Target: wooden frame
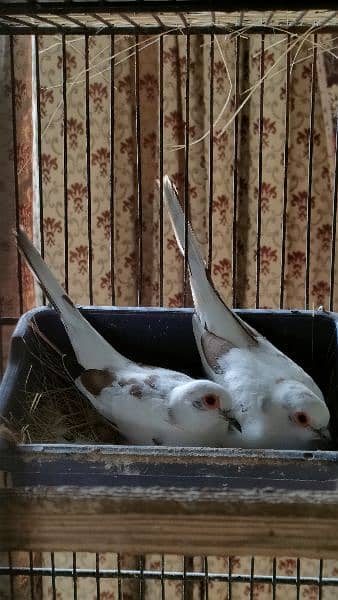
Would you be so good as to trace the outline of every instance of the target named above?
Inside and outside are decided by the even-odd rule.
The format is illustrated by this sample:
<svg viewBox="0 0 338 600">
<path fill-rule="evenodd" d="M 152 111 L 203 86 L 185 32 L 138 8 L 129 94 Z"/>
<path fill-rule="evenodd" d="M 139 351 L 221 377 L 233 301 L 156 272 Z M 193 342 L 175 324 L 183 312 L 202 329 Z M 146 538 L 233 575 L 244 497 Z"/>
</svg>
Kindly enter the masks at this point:
<svg viewBox="0 0 338 600">
<path fill-rule="evenodd" d="M 297 555 L 313 557 L 336 557 L 338 550 L 338 452 L 254 451 L 214 449 L 129 447 L 125 446 L 52 446 L 24 446 L 3 450 L 0 455 L 3 486 L 0 490 L 0 550 L 43 550 L 64 551 L 69 550 L 129 552 L 139 554 L 152 552 L 209 555 L 227 553 L 277 555 Z"/>
</svg>

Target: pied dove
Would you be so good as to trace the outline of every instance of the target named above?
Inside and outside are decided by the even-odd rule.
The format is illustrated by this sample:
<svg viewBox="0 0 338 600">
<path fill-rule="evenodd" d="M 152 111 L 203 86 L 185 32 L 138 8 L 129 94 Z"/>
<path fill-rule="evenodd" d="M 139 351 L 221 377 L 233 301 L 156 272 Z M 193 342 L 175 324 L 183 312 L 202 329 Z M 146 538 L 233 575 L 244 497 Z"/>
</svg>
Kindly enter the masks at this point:
<svg viewBox="0 0 338 600">
<path fill-rule="evenodd" d="M 88 322 L 79 311 L 59 284 L 26 234 L 20 230 L 17 234 L 17 245 L 48 298 L 58 313 L 64 325 L 78 362 L 84 370 L 74 381 L 75 385 L 89 400 L 101 415 L 113 422 L 123 436 L 131 443 L 143 445 L 194 446 L 231 446 L 231 432 L 240 431 L 240 425 L 232 416 L 230 396 L 222 386 L 209 380 L 195 380 L 183 373 L 157 367 L 142 366 L 126 358 L 112 347 Z"/>
<path fill-rule="evenodd" d="M 330 416 L 322 392 L 310 376 L 300 367 L 244 321 L 223 302 L 209 278 L 199 246 L 189 222 L 187 229 L 188 260 L 190 281 L 196 313 L 193 318 L 194 334 L 205 373 L 210 379 L 222 385 L 231 394 L 234 413 L 241 425 L 242 434 L 234 444 L 244 447 L 297 449 L 311 447 L 328 442 L 330 438 L 328 427 Z M 183 255 L 185 244 L 185 217 L 179 202 L 178 194 L 169 177 L 164 176 L 164 196 L 178 244 Z"/>
</svg>

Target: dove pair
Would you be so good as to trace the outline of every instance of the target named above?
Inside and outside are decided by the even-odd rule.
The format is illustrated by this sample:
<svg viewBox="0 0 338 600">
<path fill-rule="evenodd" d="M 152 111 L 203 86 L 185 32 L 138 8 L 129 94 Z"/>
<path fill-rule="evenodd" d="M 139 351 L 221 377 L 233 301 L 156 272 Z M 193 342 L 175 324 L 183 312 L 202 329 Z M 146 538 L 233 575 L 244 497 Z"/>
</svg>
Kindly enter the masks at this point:
<svg viewBox="0 0 338 600">
<path fill-rule="evenodd" d="M 34 246 L 21 230 L 17 235 L 18 247 L 63 322 L 82 372 L 74 381 L 76 386 L 105 418 L 114 423 L 122 435 L 131 443 L 153 445 L 275 448 L 301 448 L 329 439 L 328 427 L 329 413 L 320 390 L 309 375 L 243 321 L 223 303 L 207 276 L 205 265 L 190 225 L 188 225 L 188 259 L 191 287 L 196 311 L 193 320 L 195 338 L 207 379 L 194 380 L 185 374 L 157 367 L 141 366 L 121 355 L 88 323 L 58 283 Z M 184 253 L 185 221 L 175 188 L 167 175 L 164 179 L 165 200 L 180 248 Z"/>
</svg>

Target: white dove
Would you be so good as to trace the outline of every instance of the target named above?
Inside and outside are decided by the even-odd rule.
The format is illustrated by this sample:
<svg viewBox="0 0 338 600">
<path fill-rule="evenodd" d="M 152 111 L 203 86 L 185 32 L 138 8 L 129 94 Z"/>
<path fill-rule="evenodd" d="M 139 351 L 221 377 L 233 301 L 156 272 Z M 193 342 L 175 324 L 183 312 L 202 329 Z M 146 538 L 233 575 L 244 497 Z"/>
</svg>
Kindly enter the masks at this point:
<svg viewBox="0 0 338 600">
<path fill-rule="evenodd" d="M 209 380 L 195 380 L 183 373 L 157 367 L 141 366 L 126 358 L 114 349 L 88 322 L 74 305 L 52 274 L 40 255 L 24 232 L 20 231 L 17 235 L 17 245 L 52 304 L 59 314 L 67 332 L 78 362 L 83 368 L 81 375 L 75 379 L 75 385 L 90 401 L 101 415 L 115 424 L 118 429 L 129 442 L 144 445 L 207 446 L 226 446 L 231 445 L 229 430 L 233 427 L 240 431 L 240 424 L 232 417 L 230 396 L 222 386 Z"/>
<path fill-rule="evenodd" d="M 321 441 L 329 442 L 330 438 L 328 427 L 330 415 L 321 391 L 314 381 L 302 368 L 281 352 L 225 305 L 210 280 L 197 241 L 188 223 L 188 261 L 190 276 L 190 281 L 196 313 L 193 318 L 194 334 L 205 372 L 209 378 L 221 384 L 231 394 L 234 413 L 241 425 L 242 434 L 238 440 L 238 446 L 262 448 L 283 448 L 294 449 L 310 447 Z M 169 177 L 165 175 L 164 182 L 165 200 L 180 249 L 184 254 L 185 240 L 185 218 L 179 202 L 177 192 Z"/>
</svg>

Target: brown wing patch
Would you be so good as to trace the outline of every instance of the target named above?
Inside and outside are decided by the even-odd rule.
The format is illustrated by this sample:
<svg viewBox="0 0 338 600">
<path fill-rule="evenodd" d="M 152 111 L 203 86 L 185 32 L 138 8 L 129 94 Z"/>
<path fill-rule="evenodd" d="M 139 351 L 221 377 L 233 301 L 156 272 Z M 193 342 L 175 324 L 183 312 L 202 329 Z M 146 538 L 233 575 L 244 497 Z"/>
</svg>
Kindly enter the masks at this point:
<svg viewBox="0 0 338 600">
<path fill-rule="evenodd" d="M 140 399 L 142 398 L 143 392 L 142 387 L 143 386 L 134 384 L 135 385 L 132 385 L 129 391 L 130 394 Z"/>
<path fill-rule="evenodd" d="M 201 339 L 201 343 L 205 358 L 208 364 L 213 370 L 216 373 L 222 373 L 222 370 L 218 362 L 218 359 L 235 347 L 235 346 L 223 338 L 219 337 L 212 333 L 207 331 L 202 335 Z"/>
<path fill-rule="evenodd" d="M 87 391 L 95 396 L 99 395 L 104 388 L 108 387 L 112 384 L 115 379 L 114 375 L 106 369 L 102 370 L 94 369 L 90 369 L 83 372 L 80 377 L 81 382 L 87 390 Z"/>
</svg>

